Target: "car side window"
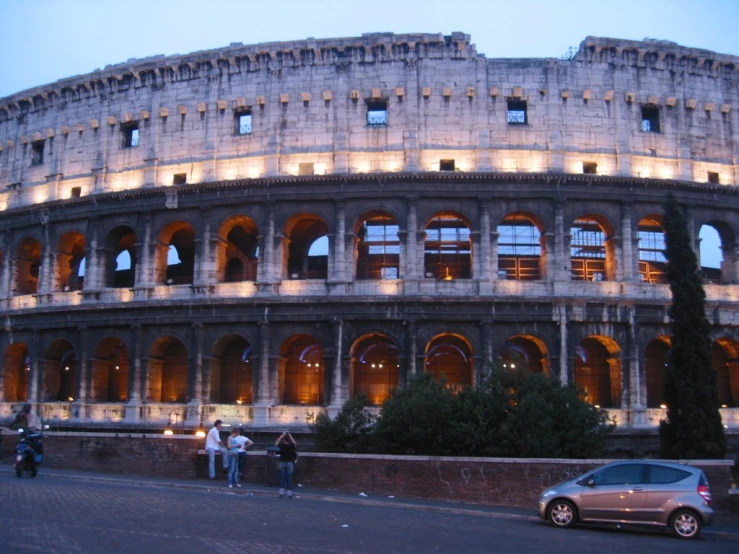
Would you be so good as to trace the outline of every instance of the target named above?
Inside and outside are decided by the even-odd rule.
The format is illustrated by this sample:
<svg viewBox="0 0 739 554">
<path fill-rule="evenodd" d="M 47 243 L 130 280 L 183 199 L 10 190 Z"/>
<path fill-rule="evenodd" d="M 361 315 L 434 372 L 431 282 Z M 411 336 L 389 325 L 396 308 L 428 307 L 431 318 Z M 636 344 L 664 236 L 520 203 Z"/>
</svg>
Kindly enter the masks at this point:
<svg viewBox="0 0 739 554">
<path fill-rule="evenodd" d="M 594 474 L 592 477 L 596 485 L 618 485 L 643 483 L 644 465 L 640 464 L 624 464 L 606 468 Z"/>
<path fill-rule="evenodd" d="M 649 483 L 654 484 L 667 484 L 677 482 L 689 476 L 691 472 L 665 466 L 653 465 L 649 469 Z"/>
</svg>

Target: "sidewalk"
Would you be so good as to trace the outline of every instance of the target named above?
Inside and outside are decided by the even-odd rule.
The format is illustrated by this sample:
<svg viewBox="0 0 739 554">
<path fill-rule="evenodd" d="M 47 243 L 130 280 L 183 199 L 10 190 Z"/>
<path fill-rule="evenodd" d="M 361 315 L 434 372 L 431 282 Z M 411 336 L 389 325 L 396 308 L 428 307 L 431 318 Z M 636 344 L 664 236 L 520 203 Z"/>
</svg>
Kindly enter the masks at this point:
<svg viewBox="0 0 739 554">
<path fill-rule="evenodd" d="M 355 494 L 339 491 L 316 489 L 308 489 L 298 485 L 294 491 L 295 497 L 320 501 L 346 503 L 444 513 L 470 515 L 502 519 L 544 522 L 536 514 L 536 509 L 534 505 L 529 509 L 512 507 L 476 505 L 442 501 L 427 500 L 366 494 L 362 495 L 360 490 Z M 93 481 L 97 482 L 133 486 L 188 489 L 251 496 L 277 496 L 277 489 L 266 485 L 249 482 L 242 482 L 242 489 L 228 489 L 225 479 L 210 480 L 204 479 L 195 479 L 189 480 L 77 471 L 42 467 L 39 473 L 39 478 L 48 478 Z M 727 523 L 719 523 L 703 529 L 702 535 L 709 538 L 726 538 L 739 541 L 739 524 Z M 6 463 L 0 465 L 0 476 L 10 476 L 14 475 L 13 466 Z"/>
</svg>

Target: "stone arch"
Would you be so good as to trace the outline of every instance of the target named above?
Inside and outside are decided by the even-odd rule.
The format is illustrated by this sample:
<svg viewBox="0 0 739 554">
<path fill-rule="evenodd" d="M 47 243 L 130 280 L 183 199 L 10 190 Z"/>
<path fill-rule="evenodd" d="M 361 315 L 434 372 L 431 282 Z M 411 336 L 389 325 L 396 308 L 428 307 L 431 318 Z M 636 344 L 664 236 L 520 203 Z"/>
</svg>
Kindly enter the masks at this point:
<svg viewBox="0 0 739 554">
<path fill-rule="evenodd" d="M 640 220 L 637 227 L 638 247 L 638 266 L 640 281 L 655 284 L 666 284 L 666 259 L 664 255 L 665 245 L 665 238 L 661 215 L 647 215 Z"/>
<path fill-rule="evenodd" d="M 25 237 L 18 245 L 15 252 L 13 284 L 12 291 L 14 295 L 18 295 L 37 294 L 39 286 L 39 276 L 41 261 L 42 246 L 40 241 L 32 237 Z"/>
<path fill-rule="evenodd" d="M 720 284 L 734 284 L 735 280 L 737 264 L 738 264 L 736 248 L 736 236 L 733 229 L 726 222 L 718 220 L 710 220 L 699 227 L 699 258 L 703 280 L 707 283 Z"/>
<path fill-rule="evenodd" d="M 733 339 L 727 338 L 721 338 L 713 342 L 712 347 L 712 363 L 713 367 L 716 372 L 717 384 L 717 390 L 719 405 L 723 408 L 732 408 L 739 407 L 739 343 Z"/>
<path fill-rule="evenodd" d="M 168 223 L 162 230 L 159 235 L 156 247 L 155 264 L 155 283 L 160 284 L 173 285 L 192 284 L 194 280 L 195 258 L 195 229 L 189 222 L 180 220 Z"/>
<path fill-rule="evenodd" d="M 328 275 L 329 252 L 328 243 L 328 226 L 322 218 L 314 214 L 304 213 L 295 216 L 289 220 L 285 226 L 285 234 L 288 239 L 287 248 L 283 249 L 284 262 L 282 266 L 286 268 L 288 279 L 326 279 Z M 316 251 L 314 245 L 321 244 L 321 249 Z"/>
<path fill-rule="evenodd" d="M 239 335 L 230 334 L 220 338 L 214 345 L 210 366 L 209 378 L 210 382 L 210 402 L 218 404 L 253 404 L 254 394 L 254 373 L 257 371 L 254 348 L 247 339 Z"/>
<path fill-rule="evenodd" d="M 283 342 L 280 349 L 280 359 L 278 363 L 278 371 L 279 381 L 278 392 L 282 400 L 281 404 L 292 405 L 324 405 L 325 391 L 325 375 L 324 350 L 322 344 L 313 336 L 306 334 L 298 334 L 290 337 Z"/>
<path fill-rule="evenodd" d="M 659 408 L 666 406 L 665 388 L 666 378 L 665 374 L 669 363 L 669 355 L 671 347 L 671 338 L 666 336 L 658 336 L 647 344 L 644 355 L 644 366 L 646 386 L 646 402 L 647 408 Z"/>
<path fill-rule="evenodd" d="M 426 348 L 424 362 L 424 371 L 431 373 L 437 380 L 445 379 L 447 384 L 454 388 L 458 388 L 472 385 L 474 372 L 472 347 L 468 340 L 460 335 L 448 333 L 438 335 L 431 339 Z"/>
<path fill-rule="evenodd" d="M 547 254 L 544 236 L 544 227 L 540 218 L 532 213 L 519 211 L 509 213 L 502 219 L 497 227 L 498 278 L 509 280 L 537 280 L 544 279 L 546 275 L 546 258 Z"/>
<path fill-rule="evenodd" d="M 137 239 L 135 231 L 127 225 L 119 225 L 108 232 L 105 241 L 105 247 L 102 259 L 104 286 L 114 288 L 131 288 L 135 286 L 136 267 L 138 260 L 138 255 L 136 247 Z"/>
<path fill-rule="evenodd" d="M 45 402 L 71 402 L 76 400 L 79 371 L 79 365 L 74 347 L 69 340 L 60 338 L 53 341 L 46 352 L 43 364 L 41 400 Z"/>
<path fill-rule="evenodd" d="M 84 280 L 86 255 L 85 256 L 86 243 L 85 236 L 78 231 L 69 231 L 60 237 L 57 244 L 55 275 L 55 285 L 54 290 L 63 291 L 77 291 L 83 289 Z"/>
<path fill-rule="evenodd" d="M 575 219 L 570 226 L 570 253 L 571 273 L 573 280 L 585 280 L 590 281 L 615 280 L 617 269 L 617 261 L 616 249 L 613 238 L 614 234 L 613 225 L 603 216 L 591 213 L 586 213 Z"/>
<path fill-rule="evenodd" d="M 228 219 L 222 226 L 218 234 L 219 241 L 216 250 L 217 280 L 221 282 L 255 281 L 257 277 L 258 260 L 260 256 L 258 231 L 257 224 L 250 218 L 244 215 Z"/>
<path fill-rule="evenodd" d="M 396 219 L 387 212 L 377 210 L 364 214 L 360 217 L 354 230 L 354 249 L 356 273 L 356 279 L 399 279 L 400 257 L 400 241 L 399 236 L 400 228 Z"/>
<path fill-rule="evenodd" d="M 503 346 L 500 353 L 500 358 L 505 366 L 523 364 L 526 370 L 535 373 L 543 373 L 548 375 L 551 371 L 548 350 L 544 341 L 537 337 L 532 335 L 527 334 L 525 335 L 516 335 L 508 339 Z"/>
<path fill-rule="evenodd" d="M 129 353 L 125 344 L 119 337 L 106 337 L 97 344 L 93 353 L 92 368 L 92 379 L 90 391 L 90 401 L 95 402 L 126 402 L 129 398 Z"/>
<path fill-rule="evenodd" d="M 459 279 L 469 279 L 472 275 L 472 249 L 471 230 L 468 221 L 461 214 L 454 212 L 438 212 L 430 218 L 425 227 L 424 256 L 424 275 L 429 278 L 446 280 Z"/>
<path fill-rule="evenodd" d="M 392 390 L 399 385 L 399 374 L 398 351 L 397 345 L 385 334 L 371 333 L 364 336 L 355 341 L 350 350 L 351 359 L 350 364 L 350 388 L 352 397 L 362 395 L 366 397 L 372 405 L 381 405 L 389 396 Z"/>
<path fill-rule="evenodd" d="M 29 398 L 30 355 L 28 347 L 25 343 L 20 342 L 9 345 L 4 354 L 2 370 L 3 378 L 2 384 L 3 388 L 3 396 L 2 400 L 6 402 L 27 402 Z"/>
<path fill-rule="evenodd" d="M 166 336 L 157 339 L 151 346 L 147 363 L 147 390 L 146 395 L 148 401 L 155 402 L 184 403 L 188 401 L 189 362 L 187 349 L 181 340 L 172 336 Z"/>
<path fill-rule="evenodd" d="M 582 340 L 576 348 L 575 365 L 575 383 L 585 392 L 587 401 L 592 404 L 604 408 L 621 408 L 621 351 L 616 341 L 607 336 L 592 335 Z"/>
</svg>

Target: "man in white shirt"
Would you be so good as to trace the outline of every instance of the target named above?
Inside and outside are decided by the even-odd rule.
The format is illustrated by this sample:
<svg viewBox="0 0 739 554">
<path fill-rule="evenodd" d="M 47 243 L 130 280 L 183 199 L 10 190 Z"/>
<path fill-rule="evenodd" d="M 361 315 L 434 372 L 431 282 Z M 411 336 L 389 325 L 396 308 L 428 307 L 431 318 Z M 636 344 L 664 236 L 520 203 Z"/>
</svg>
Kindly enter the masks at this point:
<svg viewBox="0 0 739 554">
<path fill-rule="evenodd" d="M 238 474 L 239 478 L 243 478 L 244 469 L 246 460 L 246 449 L 254 444 L 245 434 L 244 430 L 240 428 L 240 436 L 232 439 L 232 443 L 236 443 L 239 445 L 238 462 Z"/>
<path fill-rule="evenodd" d="M 216 420 L 213 427 L 211 428 L 206 437 L 205 449 L 208 454 L 209 462 L 209 475 L 210 479 L 215 479 L 215 455 L 216 451 L 220 451 L 222 455 L 223 467 L 224 469 L 228 469 L 228 452 L 220 437 L 220 431 L 222 424 L 222 420 Z"/>
</svg>

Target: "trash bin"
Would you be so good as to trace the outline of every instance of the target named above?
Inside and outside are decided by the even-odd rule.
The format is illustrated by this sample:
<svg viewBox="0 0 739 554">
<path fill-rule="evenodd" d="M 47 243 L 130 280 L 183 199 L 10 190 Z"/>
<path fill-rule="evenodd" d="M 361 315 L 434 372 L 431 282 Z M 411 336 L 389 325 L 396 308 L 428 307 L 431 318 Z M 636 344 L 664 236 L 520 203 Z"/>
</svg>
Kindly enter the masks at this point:
<svg viewBox="0 0 739 554">
<path fill-rule="evenodd" d="M 274 486 L 279 486 L 280 479 L 279 472 L 279 465 L 280 449 L 274 445 L 266 448 L 267 457 L 266 459 L 265 476 L 267 485 L 271 487 Z"/>
</svg>

